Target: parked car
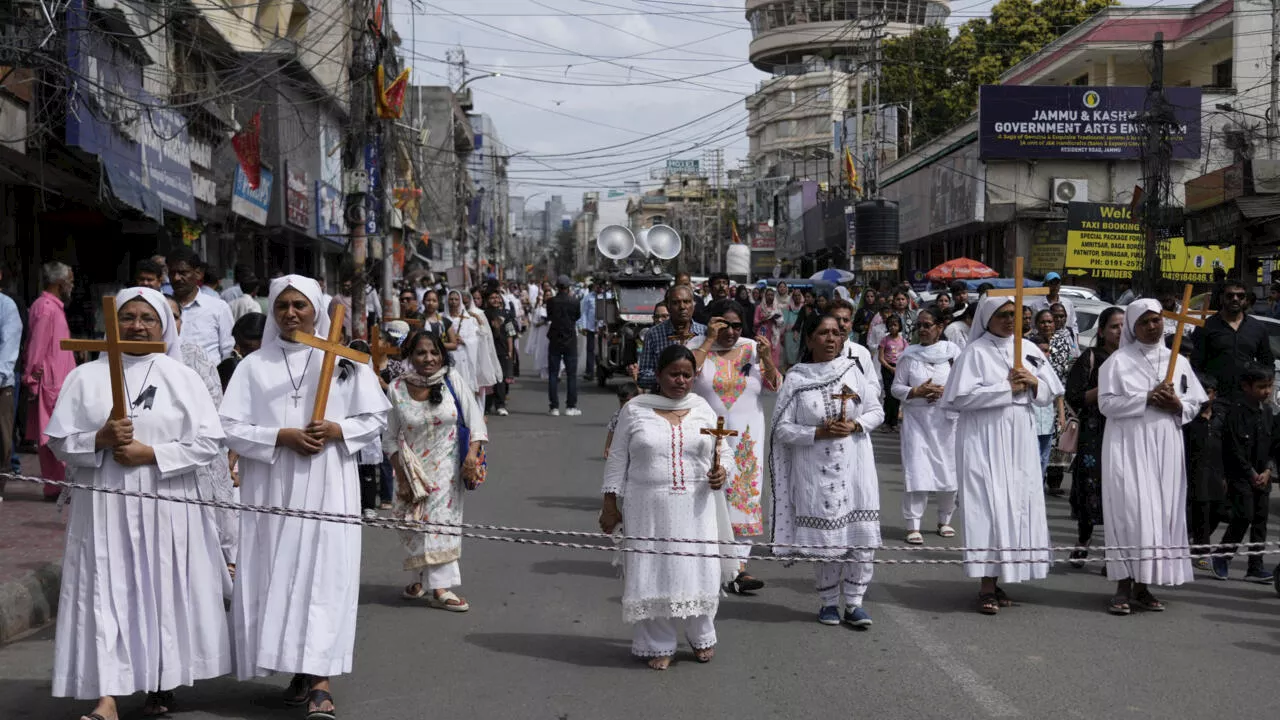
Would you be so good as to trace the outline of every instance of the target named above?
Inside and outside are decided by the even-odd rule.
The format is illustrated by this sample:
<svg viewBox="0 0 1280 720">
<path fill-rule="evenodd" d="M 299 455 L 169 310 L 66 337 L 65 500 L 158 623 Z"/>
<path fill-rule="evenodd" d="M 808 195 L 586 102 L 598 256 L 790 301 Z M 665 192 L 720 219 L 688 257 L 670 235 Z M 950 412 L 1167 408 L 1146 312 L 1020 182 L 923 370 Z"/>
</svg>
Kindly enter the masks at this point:
<svg viewBox="0 0 1280 720">
<path fill-rule="evenodd" d="M 1081 286 L 1063 285 L 1059 289 L 1060 294 L 1074 300 L 1078 298 L 1092 301 L 1103 302 L 1100 296 L 1093 290 L 1089 288 Z"/>
</svg>

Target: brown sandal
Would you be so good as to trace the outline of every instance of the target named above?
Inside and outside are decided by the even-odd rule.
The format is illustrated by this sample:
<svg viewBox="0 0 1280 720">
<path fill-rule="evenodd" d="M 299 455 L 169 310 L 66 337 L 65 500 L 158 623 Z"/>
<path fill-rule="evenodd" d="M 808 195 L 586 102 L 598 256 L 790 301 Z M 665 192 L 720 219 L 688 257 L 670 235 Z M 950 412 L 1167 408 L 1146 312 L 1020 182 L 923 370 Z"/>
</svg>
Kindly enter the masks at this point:
<svg viewBox="0 0 1280 720">
<path fill-rule="evenodd" d="M 996 615 L 1000 608 L 1000 602 L 996 593 L 980 593 L 978 598 L 979 600 L 979 607 L 978 611 L 982 614 L 987 615 Z"/>
</svg>

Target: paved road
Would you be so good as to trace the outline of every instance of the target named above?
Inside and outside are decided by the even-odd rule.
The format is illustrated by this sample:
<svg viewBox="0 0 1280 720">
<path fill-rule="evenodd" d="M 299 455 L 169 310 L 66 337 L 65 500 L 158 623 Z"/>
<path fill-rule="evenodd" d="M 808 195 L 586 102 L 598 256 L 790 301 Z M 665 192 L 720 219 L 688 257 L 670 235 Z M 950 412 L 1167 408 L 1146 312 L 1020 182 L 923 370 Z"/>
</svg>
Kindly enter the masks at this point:
<svg viewBox="0 0 1280 720">
<path fill-rule="evenodd" d="M 685 652 L 667 673 L 652 672 L 628 657 L 629 631 L 620 620 L 620 587 L 607 554 L 468 541 L 463 558 L 464 593 L 474 608 L 465 615 L 450 614 L 401 601 L 400 549 L 394 535 L 371 529 L 366 534 L 355 674 L 336 680 L 335 693 L 344 719 L 530 719 L 854 717 L 926 718 L 1044 717 L 1048 718 L 1274 716 L 1278 706 L 1268 682 L 1280 647 L 1280 600 L 1269 587 L 1204 580 L 1162 593 L 1169 611 L 1114 619 L 1102 611 L 1111 586 L 1098 575 L 1058 566 L 1046 582 L 1008 588 L 1024 605 L 988 619 L 973 612 L 977 589 L 955 566 L 878 567 L 866 604 L 877 624 L 867 632 L 820 626 L 808 567 L 757 563 L 754 572 L 771 584 L 756 597 L 726 599 L 718 613 L 719 654 L 713 663 L 701 667 Z M 527 526 L 592 529 L 597 513 L 603 425 L 617 404 L 611 395 L 588 391 L 582 417 L 545 417 L 544 384 L 527 379 L 512 393 L 512 416 L 493 420 L 490 480 L 468 499 L 468 521 Z M 53 634 L 48 630 L 0 649 L 0 719 L 77 718 L 85 704 L 48 698 Z M 193 720 L 301 718 L 275 700 L 287 677 L 252 683 L 216 680 L 180 692 L 184 711 L 174 716 Z M 886 543 L 901 544 L 900 479 L 895 436 L 877 436 Z M 1056 545 L 1074 540 L 1065 501 L 1051 500 L 1050 521 Z M 142 700 L 135 696 L 123 706 L 133 712 Z"/>
</svg>

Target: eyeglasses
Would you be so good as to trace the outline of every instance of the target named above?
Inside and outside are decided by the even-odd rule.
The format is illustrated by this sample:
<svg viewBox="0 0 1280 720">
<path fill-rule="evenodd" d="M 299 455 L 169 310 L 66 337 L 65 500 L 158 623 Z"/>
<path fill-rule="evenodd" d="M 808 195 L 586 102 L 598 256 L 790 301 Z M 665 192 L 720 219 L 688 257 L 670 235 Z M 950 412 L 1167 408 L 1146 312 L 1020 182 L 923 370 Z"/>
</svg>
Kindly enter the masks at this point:
<svg viewBox="0 0 1280 720">
<path fill-rule="evenodd" d="M 741 331 L 743 327 L 743 322 L 737 322 L 735 323 L 725 323 L 725 326 L 729 329 L 737 331 Z"/>
<path fill-rule="evenodd" d="M 1244 299 L 1248 293 L 1242 292 L 1227 292 L 1223 294 L 1226 298 L 1233 299 Z"/>
<path fill-rule="evenodd" d="M 127 313 L 118 316 L 118 323 L 121 325 L 130 325 L 139 324 L 146 328 L 154 328 L 160 325 L 160 319 L 151 314 L 145 314 L 141 315 L 132 313 Z"/>
<path fill-rule="evenodd" d="M 937 324 L 925 322 L 917 322 L 917 328 L 923 330 L 929 330 L 934 328 L 938 326 Z"/>
<path fill-rule="evenodd" d="M 400 301 L 403 302 L 412 302 L 416 301 L 416 297 L 411 295 L 401 296 Z"/>
</svg>

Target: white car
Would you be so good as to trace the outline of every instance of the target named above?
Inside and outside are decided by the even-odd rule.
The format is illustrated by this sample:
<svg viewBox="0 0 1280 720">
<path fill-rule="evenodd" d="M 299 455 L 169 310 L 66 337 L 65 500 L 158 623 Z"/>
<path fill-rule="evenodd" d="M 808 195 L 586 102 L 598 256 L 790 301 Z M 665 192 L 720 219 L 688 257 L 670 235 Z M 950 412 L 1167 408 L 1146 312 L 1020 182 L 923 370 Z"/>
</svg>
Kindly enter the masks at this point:
<svg viewBox="0 0 1280 720">
<path fill-rule="evenodd" d="M 1098 318 L 1105 309 L 1114 305 L 1097 300 L 1081 299 L 1072 298 L 1072 302 L 1075 309 L 1077 322 L 1079 330 L 1078 345 L 1082 348 L 1092 347 L 1096 338 Z M 1061 292 L 1066 295 L 1065 286 Z"/>
<path fill-rule="evenodd" d="M 1099 302 L 1103 302 L 1096 292 L 1086 287 L 1078 286 L 1062 285 L 1059 291 L 1061 295 L 1071 298 L 1074 302 L 1077 298 Z"/>
</svg>

